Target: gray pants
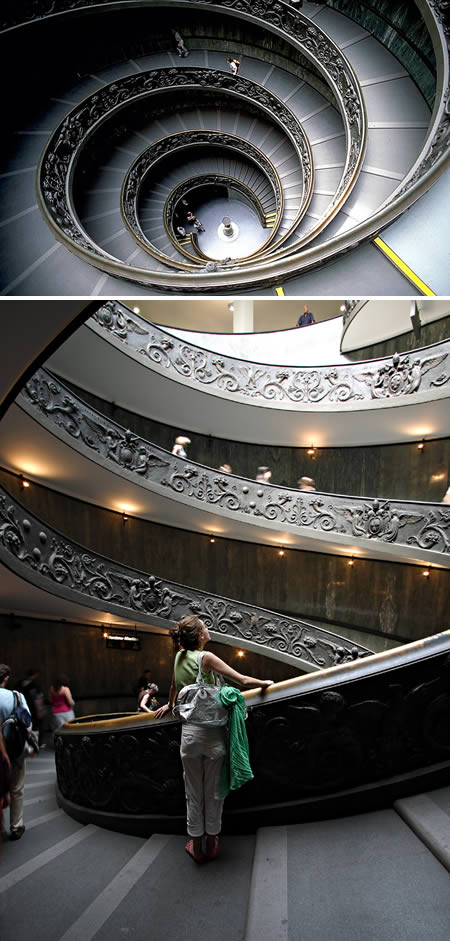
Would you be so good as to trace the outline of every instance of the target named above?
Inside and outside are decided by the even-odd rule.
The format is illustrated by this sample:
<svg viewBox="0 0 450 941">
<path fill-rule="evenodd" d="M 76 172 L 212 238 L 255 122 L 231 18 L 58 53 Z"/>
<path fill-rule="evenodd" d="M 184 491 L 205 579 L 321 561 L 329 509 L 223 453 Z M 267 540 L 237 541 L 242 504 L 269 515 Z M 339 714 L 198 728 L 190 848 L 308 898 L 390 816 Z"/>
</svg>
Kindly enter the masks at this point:
<svg viewBox="0 0 450 941">
<path fill-rule="evenodd" d="M 180 753 L 183 766 L 187 809 L 187 833 L 193 837 L 199 837 L 206 833 L 216 835 L 220 832 L 223 803 L 223 798 L 218 797 L 223 763 L 226 751 L 225 744 L 226 729 L 222 727 L 209 728 L 191 725 L 187 722 L 182 729 L 181 748 Z"/>
<path fill-rule="evenodd" d="M 19 764 L 11 763 L 10 809 L 10 828 L 11 832 L 18 830 L 23 824 L 23 805 L 24 789 L 25 767 L 25 761 L 23 760 Z"/>
</svg>

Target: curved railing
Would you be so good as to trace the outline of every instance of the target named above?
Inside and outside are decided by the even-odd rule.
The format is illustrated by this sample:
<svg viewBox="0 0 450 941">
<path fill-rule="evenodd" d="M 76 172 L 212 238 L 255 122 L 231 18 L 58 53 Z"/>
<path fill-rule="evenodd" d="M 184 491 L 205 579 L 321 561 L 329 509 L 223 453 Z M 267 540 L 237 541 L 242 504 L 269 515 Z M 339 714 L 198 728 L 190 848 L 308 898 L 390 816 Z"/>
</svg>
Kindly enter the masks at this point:
<svg viewBox="0 0 450 941">
<path fill-rule="evenodd" d="M 204 145 L 208 147 L 220 147 L 243 156 L 256 166 L 267 177 L 273 192 L 276 212 L 280 219 L 283 207 L 283 198 L 281 182 L 275 167 L 262 151 L 247 141 L 242 141 L 234 135 L 216 131 L 195 130 L 179 132 L 164 138 L 144 150 L 135 160 L 125 175 L 121 192 L 121 212 L 126 225 L 138 242 L 146 249 L 169 265 L 177 266 L 177 262 L 155 249 L 146 237 L 139 220 L 138 206 L 141 193 L 147 177 L 153 171 L 169 156 L 171 156 L 178 150 L 182 151 Z M 179 184 L 169 196 L 164 208 L 164 219 L 167 230 L 171 225 L 175 204 L 194 184 L 187 180 Z M 313 178 L 311 172 L 304 181 L 304 192 L 305 200 L 300 200 L 297 220 L 306 210 L 311 197 Z M 304 136 L 304 147 L 309 150 L 309 143 Z M 212 183 L 217 174 L 210 174 Z M 312 158 L 308 165 L 312 168 Z M 193 256 L 189 256 L 191 260 L 196 260 Z M 271 232 L 270 239 L 274 238 Z"/>
<path fill-rule="evenodd" d="M 422 151 L 408 175 L 406 186 L 402 183 L 393 204 L 391 196 L 389 203 L 372 218 L 352 229 L 352 242 L 347 232 L 303 255 L 297 270 L 309 268 L 330 256 L 330 249 L 333 244 L 335 254 L 348 250 L 355 242 L 371 236 L 388 224 L 424 192 L 441 174 L 447 164 L 449 138 L 446 90 L 448 82 L 448 57 L 446 49 L 445 5 L 436 0 L 416 0 L 416 4 L 421 11 L 432 39 L 437 61 L 437 77 L 436 100 L 432 124 Z M 298 40 L 303 43 L 306 56 L 314 48 L 319 58 L 319 67 L 323 73 L 325 61 L 330 59 L 329 38 L 299 12 L 280 0 L 262 0 L 257 9 L 245 0 L 218 0 L 213 4 L 199 0 L 198 5 L 206 8 L 217 9 L 258 22 L 260 18 L 266 27 L 293 42 Z M 43 3 L 17 11 L 17 4 L 5 4 L 2 11 L 1 30 L 7 30 L 44 18 L 91 7 L 95 8 L 102 4 L 114 6 L 114 0 L 99 0 L 94 4 L 88 0 L 52 0 L 51 4 Z M 218 280 L 230 287 L 249 280 L 233 277 L 223 278 L 223 273 L 208 272 L 208 276 L 196 285 L 196 291 L 218 289 Z M 164 277 L 154 272 L 152 281 L 168 288 L 191 290 L 191 284 L 165 283 Z M 267 284 L 289 273 L 288 269 L 276 265 L 271 271 Z M 149 283 L 149 273 L 135 268 L 135 279 Z M 347 104 L 349 116 L 354 108 L 354 101 L 351 94 Z M 112 273 L 118 273 L 116 265 L 101 265 Z"/>
<path fill-rule="evenodd" d="M 230 188 L 240 195 L 242 201 L 254 210 L 262 228 L 267 228 L 267 219 L 261 201 L 251 188 L 240 180 L 223 173 L 202 174 L 183 181 L 171 191 L 164 205 L 163 212 L 163 221 L 166 232 L 173 243 L 179 250 L 183 251 L 175 234 L 174 211 L 177 202 L 185 195 L 191 194 L 195 202 L 196 196 L 196 190 L 201 190 L 205 187 L 213 187 L 220 186 Z M 274 209 L 270 217 L 273 228 L 261 247 L 266 246 L 272 242 L 281 222 L 281 216 L 280 209 Z M 210 260 L 212 256 L 199 251 L 200 256 L 205 260 Z M 281 207 L 284 201 L 281 191 Z M 259 254 L 259 248 L 251 254 Z M 189 254 L 184 250 L 185 255 Z"/>
<path fill-rule="evenodd" d="M 288 531 L 306 533 L 317 538 L 333 535 L 340 545 L 410 546 L 425 552 L 431 550 L 436 560 L 441 553 L 444 561 L 450 551 L 450 507 L 405 501 L 304 492 L 225 474 L 176 456 L 135 434 L 93 409 L 44 369 L 39 369 L 26 385 L 17 401 L 23 409 L 84 455 L 102 466 L 122 475 L 144 487 L 209 512 L 220 513 L 230 518 L 269 526 L 281 526 Z"/>
<path fill-rule="evenodd" d="M 353 71 L 335 43 L 322 31 L 291 8 L 282 4 L 265 5 L 263 19 L 265 26 L 286 38 L 316 64 L 320 72 L 325 75 L 337 98 L 343 119 L 347 140 L 347 154 L 341 180 L 323 216 L 308 234 L 289 247 L 288 253 L 295 251 L 321 231 L 335 215 L 356 182 L 365 146 L 366 122 L 360 89 Z M 86 121 L 95 116 L 100 122 L 105 92 L 103 88 L 95 98 L 95 106 L 74 110 L 70 127 L 70 116 L 64 121 L 58 138 L 53 137 L 51 146 L 43 163 L 40 177 L 44 194 L 41 205 L 47 220 L 58 238 L 79 255 L 104 270 L 116 273 L 120 271 L 127 277 L 150 284 L 154 273 L 158 279 L 165 277 L 164 273 L 132 268 L 120 262 L 101 250 L 97 252 L 71 210 L 70 199 L 70 182 L 66 180 L 67 170 L 73 168 Z M 140 77 L 133 76 L 113 84 L 114 92 L 112 107 L 122 106 L 127 93 L 126 89 L 130 83 L 140 84 Z M 246 93 L 241 78 L 224 75 L 225 85 L 228 94 Z M 287 109 L 279 100 L 275 111 L 279 114 Z M 306 163 L 306 154 L 302 154 L 305 172 L 313 173 Z M 206 270 L 209 276 L 218 270 L 210 265 Z M 258 107 L 265 94 L 265 89 L 259 92 Z M 177 291 L 181 287 L 178 279 L 172 284 Z M 224 7 L 225 11 L 233 13 L 232 5 Z M 246 16 L 258 22 L 258 17 L 251 16 L 247 11 Z M 177 73 L 182 81 L 181 70 L 167 70 Z M 180 262 L 180 270 L 189 270 Z M 240 8 L 237 16 L 243 16 Z M 192 287 L 192 278 L 187 289 Z"/>
<path fill-rule="evenodd" d="M 343 334 L 348 326 L 357 314 L 368 302 L 366 299 L 354 299 L 350 300 L 345 300 L 345 309 L 343 312 Z"/>
<path fill-rule="evenodd" d="M 110 116 L 132 102 L 180 88 L 194 90 L 200 95 L 207 90 L 220 90 L 241 100 L 248 100 L 280 126 L 293 145 L 302 166 L 305 189 L 302 207 L 306 209 L 312 192 L 313 174 L 310 148 L 300 123 L 291 110 L 265 88 L 250 80 L 209 69 L 170 68 L 142 72 L 114 81 L 88 97 L 68 114 L 52 135 L 43 153 L 38 170 L 38 193 L 42 210 L 48 223 L 57 237 L 64 236 L 72 245 L 84 250 L 99 257 L 112 257 L 105 252 L 90 238 L 78 219 L 72 197 L 74 172 L 82 150 L 88 140 Z M 128 222 L 132 225 L 134 197 L 138 196 L 139 182 L 149 161 L 154 162 L 168 153 L 166 139 L 162 139 L 146 150 L 133 164 L 127 181 L 123 200 Z M 172 260 L 158 252 L 161 261 L 173 264 Z M 145 238 L 139 226 L 140 239 Z M 189 131 L 184 146 L 189 144 Z M 181 141 L 183 135 L 177 135 L 177 142 Z"/>
<path fill-rule="evenodd" d="M 353 410 L 410 404 L 414 401 L 431 400 L 450 393 L 450 339 L 421 350 L 362 362 L 312 367 L 269 365 L 236 358 L 203 349 L 146 320 L 115 301 L 107 301 L 88 322 L 88 326 L 101 336 L 117 343 L 144 365 L 171 379 L 201 390 L 242 403 L 279 409 L 334 411 Z"/>
<path fill-rule="evenodd" d="M 60 218 L 66 234 L 61 229 L 57 237 L 81 259 L 92 264 L 113 275 L 127 278 L 168 292 L 207 293 L 276 284 L 293 274 L 308 270 L 352 249 L 359 243 L 376 235 L 414 202 L 437 180 L 448 164 L 448 115 L 447 110 L 448 58 L 442 6 L 435 0 L 416 0 L 433 43 L 437 65 L 436 100 L 431 123 L 421 152 L 395 194 L 372 216 L 356 226 L 310 248 L 303 248 L 304 243 L 300 241 L 259 262 L 250 261 L 243 265 L 220 265 L 209 261 L 202 270 L 184 268 L 181 261 L 177 272 L 131 267 L 105 253 L 100 254 L 72 240 L 71 219 L 63 213 Z M 311 58 L 336 94 L 346 127 L 349 163 L 341 180 L 342 186 L 352 188 L 358 176 L 363 150 L 352 145 L 361 128 L 356 128 L 361 119 L 364 126 L 361 143 L 365 137 L 365 119 L 360 91 L 354 84 L 356 80 L 341 52 L 318 26 L 282 0 L 262 0 L 256 7 L 245 0 L 218 0 L 214 3 L 198 1 L 197 8 L 217 10 L 224 14 L 250 20 L 275 33 L 301 53 Z M 57 1 L 25 12 L 24 21 L 31 23 L 38 19 L 100 6 L 84 0 Z M 20 14 L 9 9 L 3 15 L 3 29 L 20 25 Z M 342 206 L 343 191 L 334 195 L 337 201 L 327 219 L 317 224 L 316 235 Z M 346 175 L 351 163 L 353 167 L 350 180 Z M 114 5 L 114 0 L 104 0 L 105 4 Z M 191 5 L 190 0 L 184 0 L 187 7 Z"/>
<path fill-rule="evenodd" d="M 276 684 L 263 694 L 258 689 L 244 694 L 249 712 L 247 724 L 253 781 L 229 796 L 224 809 L 224 829 L 230 831 L 358 812 L 389 804 L 397 797 L 447 784 L 450 767 L 449 681 L 450 669 L 450 631 L 367 659 Z M 185 832 L 185 800 L 181 764 L 179 756 L 180 724 L 172 719 L 155 720 L 150 716 L 118 716 L 113 718 L 94 716 L 67 724 L 55 734 L 59 805 L 78 819 L 141 835 L 157 832 Z"/>
<path fill-rule="evenodd" d="M 301 670 L 311 671 L 357 659 L 370 653 L 366 648 L 316 626 L 265 609 L 185 586 L 135 570 L 104 557 L 78 544 L 40 520 L 0 486 L 0 562 L 27 581 L 58 597 L 140 622 L 168 628 L 188 614 L 199 615 L 210 630 L 212 639 L 258 652 L 295 665 Z"/>
</svg>

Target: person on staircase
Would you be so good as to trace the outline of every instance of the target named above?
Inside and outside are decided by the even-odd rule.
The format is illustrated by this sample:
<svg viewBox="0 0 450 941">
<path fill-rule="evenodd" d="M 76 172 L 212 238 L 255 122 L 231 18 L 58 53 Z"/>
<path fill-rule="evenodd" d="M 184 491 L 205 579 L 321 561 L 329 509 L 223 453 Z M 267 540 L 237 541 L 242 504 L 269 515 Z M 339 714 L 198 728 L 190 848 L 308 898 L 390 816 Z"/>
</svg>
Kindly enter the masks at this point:
<svg viewBox="0 0 450 941">
<path fill-rule="evenodd" d="M 9 807 L 9 795 L 11 783 L 11 764 L 6 749 L 1 728 L 0 731 L 0 846 L 1 844 L 3 829 L 3 810 Z"/>
<path fill-rule="evenodd" d="M 298 319 L 296 327 L 301 327 L 316 323 L 312 312 L 309 310 L 308 305 L 304 304 L 304 311 L 302 315 Z"/>
<path fill-rule="evenodd" d="M 61 673 L 55 679 L 53 683 L 50 687 L 48 697 L 51 704 L 52 721 L 54 731 L 75 718 L 74 705 L 75 705 L 66 675 Z"/>
<path fill-rule="evenodd" d="M 230 57 L 226 60 L 233 75 L 237 75 L 239 71 L 240 65 L 240 61 L 236 58 L 235 58 Z"/>
<path fill-rule="evenodd" d="M 26 700 L 28 708 L 32 717 L 33 728 L 38 731 L 39 743 L 39 747 L 45 747 L 44 740 L 44 728 L 47 715 L 47 708 L 44 701 L 44 693 L 39 682 L 39 671 L 34 668 L 30 668 L 25 677 L 19 684 L 19 688 Z"/>
<path fill-rule="evenodd" d="M 158 708 L 159 703 L 156 698 L 156 695 L 159 691 L 157 684 L 149 682 L 144 688 L 140 690 L 138 697 L 138 712 L 145 712 L 150 713 Z"/>
<path fill-rule="evenodd" d="M 180 754 L 184 772 L 187 812 L 187 830 L 190 838 L 185 848 L 187 853 L 199 864 L 218 856 L 223 802 L 220 796 L 222 769 L 226 754 L 226 726 L 199 725 L 183 721 Z M 184 687 L 196 682 L 198 670 L 198 657 L 202 655 L 201 669 L 204 682 L 215 685 L 215 672 L 245 688 L 260 687 L 264 690 L 272 684 L 273 680 L 264 680 L 240 674 L 217 656 L 209 652 L 203 653 L 204 648 L 211 638 L 208 629 L 198 616 L 192 615 L 182 619 L 171 632 L 176 653 L 172 678 L 169 693 L 169 702 L 155 712 L 155 719 L 162 718 L 174 709 L 177 694 Z"/>
<path fill-rule="evenodd" d="M 23 822 L 24 784 L 26 766 L 25 757 L 21 756 L 15 760 L 11 760 L 10 767 L 9 794 L 10 818 L 10 839 L 14 841 L 20 839 L 25 831 L 25 826 Z M 0 726 L 15 712 L 15 700 L 14 691 L 7 688 L 10 680 L 11 668 L 5 664 L 0 664 Z M 18 692 L 19 704 L 29 712 L 23 693 Z M 7 805 L 7 800 L 4 795 L 5 802 L 3 806 Z"/>
<path fill-rule="evenodd" d="M 176 50 L 179 57 L 185 57 L 189 56 L 189 52 L 186 47 L 183 39 L 181 35 L 177 29 L 173 28 L 171 31 L 176 45 Z"/>
</svg>

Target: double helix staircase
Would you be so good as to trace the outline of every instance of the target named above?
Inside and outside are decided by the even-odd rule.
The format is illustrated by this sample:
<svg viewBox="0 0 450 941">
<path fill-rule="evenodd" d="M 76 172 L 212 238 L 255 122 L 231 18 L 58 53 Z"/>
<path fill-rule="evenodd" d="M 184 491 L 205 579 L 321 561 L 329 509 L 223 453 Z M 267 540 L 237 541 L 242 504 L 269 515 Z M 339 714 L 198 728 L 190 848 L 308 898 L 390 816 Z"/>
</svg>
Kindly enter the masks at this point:
<svg viewBox="0 0 450 941">
<path fill-rule="evenodd" d="M 132 280 L 138 295 L 144 285 L 155 293 L 226 290 L 274 292 L 274 284 L 286 283 L 288 293 L 298 293 L 303 285 L 320 283 L 319 273 L 306 274 L 376 232 L 375 218 L 391 221 L 407 180 L 422 159 L 439 111 L 438 91 L 433 112 L 405 67 L 368 29 L 334 9 L 314 3 L 304 3 L 300 14 L 284 3 L 279 7 L 291 31 L 295 16 L 300 17 L 305 57 L 287 43 L 284 56 L 272 56 L 255 38 L 256 48 L 232 38 L 241 62 L 239 76 L 230 76 L 225 61 L 230 42 L 225 36 L 208 40 L 192 33 L 189 58 L 179 59 L 170 48 L 139 55 L 128 53 L 124 35 L 122 56 L 97 72 L 54 78 L 54 88 L 22 123 L 18 120 L 1 177 L 4 218 L 1 232 L 4 263 L 3 293 L 105 293 Z M 161 210 L 172 187 L 185 177 L 223 171 L 254 188 L 255 198 L 270 198 L 261 177 L 245 173 L 246 160 L 210 152 L 202 160 L 180 155 L 177 166 L 160 163 L 155 181 L 150 175 L 136 202 L 145 238 L 155 249 L 154 254 L 136 238 L 122 219 L 121 188 L 129 168 L 145 148 L 167 137 L 190 129 L 232 134 L 262 150 L 280 177 L 284 200 L 275 235 L 266 246 L 263 234 L 257 250 L 234 255 L 228 268 L 205 232 L 199 239 L 200 253 L 183 253 L 169 236 Z M 343 261 L 346 271 L 368 286 L 383 272 L 385 293 L 409 293 L 405 278 L 386 264 L 377 251 L 361 247 Z M 126 98 L 133 81 L 152 89 L 151 97 Z M 374 259 L 362 274 L 352 258 Z M 440 140 L 433 156 L 442 162 L 446 150 Z M 307 143 L 299 146 L 292 137 L 294 125 Z M 108 97 L 110 111 L 103 111 L 104 96 Z M 332 55 L 320 46 L 331 42 Z M 39 200 L 34 191 L 37 167 Z M 242 14 L 255 22 L 251 9 Z M 325 294 L 330 276 L 324 273 Z M 61 202 L 64 187 L 68 202 Z"/>
<path fill-rule="evenodd" d="M 284 198 L 284 207 L 278 231 L 280 235 L 288 231 L 291 220 L 295 218 L 299 198 L 302 194 L 302 176 L 297 157 L 291 143 L 277 127 L 259 117 L 251 117 L 243 112 L 211 108 L 179 111 L 145 125 L 115 147 L 109 146 L 100 165 L 93 170 L 79 215 L 84 229 L 97 244 L 113 252 L 124 261 L 136 247 L 133 236 L 122 222 L 119 201 L 120 190 L 127 160 L 138 157 L 144 146 L 144 140 L 149 145 L 163 137 L 197 129 L 226 132 L 236 138 L 234 152 L 229 154 L 217 147 L 206 148 L 199 145 L 201 152 L 192 155 L 189 149 L 182 163 L 162 167 L 148 182 L 140 200 L 138 216 L 145 237 L 152 246 L 170 258 L 185 260 L 169 237 L 164 221 L 164 205 L 171 192 L 185 180 L 200 178 L 217 175 L 223 179 L 225 185 L 228 180 L 244 184 L 259 202 L 263 216 L 272 216 L 276 207 L 273 191 L 262 170 L 239 155 L 239 138 L 243 137 L 256 148 L 264 151 L 280 177 Z M 141 252 L 134 261 L 164 270 L 164 263 Z M 256 235 L 256 248 L 267 239 L 268 233 L 260 223 Z M 208 253 L 208 231 L 198 237 L 200 247 Z M 228 247 L 223 244 L 221 253 L 226 254 Z M 256 220 L 251 222 L 252 229 L 259 225 Z"/>
</svg>

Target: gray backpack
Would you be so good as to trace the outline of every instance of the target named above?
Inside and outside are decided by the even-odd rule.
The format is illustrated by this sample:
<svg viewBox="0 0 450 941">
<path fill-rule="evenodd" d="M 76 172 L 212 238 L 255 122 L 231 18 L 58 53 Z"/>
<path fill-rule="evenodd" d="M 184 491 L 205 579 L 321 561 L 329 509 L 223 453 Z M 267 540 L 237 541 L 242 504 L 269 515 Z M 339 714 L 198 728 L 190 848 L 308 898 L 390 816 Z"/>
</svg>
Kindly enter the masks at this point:
<svg viewBox="0 0 450 941">
<path fill-rule="evenodd" d="M 173 710 L 173 715 L 183 721 L 194 725 L 210 727 L 225 726 L 228 721 L 228 710 L 219 702 L 218 693 L 222 684 L 221 679 L 215 676 L 216 681 L 215 685 L 205 683 L 202 676 L 202 660 L 205 653 L 201 652 L 198 658 L 198 672 L 196 682 L 182 688 L 178 694 L 177 701 Z"/>
</svg>

